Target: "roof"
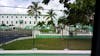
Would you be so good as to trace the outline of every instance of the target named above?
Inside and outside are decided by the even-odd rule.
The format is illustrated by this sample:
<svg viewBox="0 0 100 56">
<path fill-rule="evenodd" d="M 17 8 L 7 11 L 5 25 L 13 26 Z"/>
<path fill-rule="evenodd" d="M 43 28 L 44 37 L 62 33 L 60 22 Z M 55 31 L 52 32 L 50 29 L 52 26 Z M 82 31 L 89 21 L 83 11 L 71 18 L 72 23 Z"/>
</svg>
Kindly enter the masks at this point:
<svg viewBox="0 0 100 56">
<path fill-rule="evenodd" d="M 28 16 L 28 14 L 0 14 L 1 15 L 13 15 L 22 16 L 20 15 L 24 16 Z"/>
<path fill-rule="evenodd" d="M 30 16 L 32 15 L 24 14 L 0 14 L 1 15 L 10 15 L 21 16 Z M 40 15 L 43 16 L 45 15 Z"/>
</svg>

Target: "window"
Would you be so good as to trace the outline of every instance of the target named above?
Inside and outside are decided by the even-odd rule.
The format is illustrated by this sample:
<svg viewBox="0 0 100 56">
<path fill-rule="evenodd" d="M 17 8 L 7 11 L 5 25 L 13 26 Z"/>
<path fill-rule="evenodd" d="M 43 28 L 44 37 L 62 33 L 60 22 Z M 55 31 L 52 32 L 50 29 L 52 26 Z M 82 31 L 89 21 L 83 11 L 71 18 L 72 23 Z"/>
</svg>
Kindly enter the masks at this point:
<svg viewBox="0 0 100 56">
<path fill-rule="evenodd" d="M 11 24 L 13 24 L 13 21 L 11 21 Z"/>
<path fill-rule="evenodd" d="M 8 24 L 8 20 L 6 23 Z"/>
<path fill-rule="evenodd" d="M 13 18 L 13 16 L 10 17 Z"/>
<path fill-rule="evenodd" d="M 26 20 L 25 23 L 26 24 L 27 24 Z"/>
<path fill-rule="evenodd" d="M 31 21 L 28 23 L 31 24 Z"/>
<path fill-rule="evenodd" d="M 23 16 L 19 17 L 22 18 L 22 17 Z"/>
<path fill-rule="evenodd" d="M 4 18 L 4 16 L 1 17 Z"/>
<path fill-rule="evenodd" d="M 18 18 L 17 15 L 16 18 Z"/>
<path fill-rule="evenodd" d="M 26 16 L 25 18 L 27 18 Z"/>
<path fill-rule="evenodd" d="M 7 17 L 8 19 L 8 16 Z"/>
<path fill-rule="evenodd" d="M 4 24 L 4 21 L 2 21 L 2 24 Z"/>
<path fill-rule="evenodd" d="M 35 25 L 35 22 L 34 23 Z"/>
<path fill-rule="evenodd" d="M 19 21 L 16 21 L 16 25 L 18 22 Z"/>
</svg>

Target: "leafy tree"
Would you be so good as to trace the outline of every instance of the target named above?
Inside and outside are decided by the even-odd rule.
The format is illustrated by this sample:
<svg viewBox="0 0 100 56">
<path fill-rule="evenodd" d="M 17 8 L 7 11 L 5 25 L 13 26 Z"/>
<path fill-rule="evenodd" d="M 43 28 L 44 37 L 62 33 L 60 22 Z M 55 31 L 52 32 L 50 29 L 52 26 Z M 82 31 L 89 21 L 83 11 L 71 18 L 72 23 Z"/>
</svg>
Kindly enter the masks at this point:
<svg viewBox="0 0 100 56">
<path fill-rule="evenodd" d="M 64 8 L 65 7 L 69 10 L 65 10 L 67 16 L 68 15 L 69 15 L 68 18 L 69 23 L 74 25 L 75 24 L 80 23 L 84 25 L 84 24 L 87 25 L 85 24 L 90 24 L 94 23 L 89 21 L 91 20 L 90 18 L 94 16 L 95 12 L 95 6 L 96 0 L 90 0 L 92 1 L 88 0 L 77 0 L 73 3 L 69 3 L 70 0 L 59 0 L 60 3 L 64 4 Z M 47 4 L 48 3 L 50 2 L 46 2 L 51 0 L 44 0 L 43 3 Z M 94 20 L 92 20 L 92 21 L 93 21 Z"/>
<path fill-rule="evenodd" d="M 93 15 L 95 11 L 95 0 L 90 0 L 92 1 L 88 0 L 76 0 L 76 2 L 72 4 L 68 3 L 69 7 L 70 7 L 69 12 L 69 14 L 68 19 L 70 24 L 73 24 L 80 23 L 84 25 L 89 24 L 89 22 L 91 18 L 91 16 L 95 16 Z"/>
</svg>

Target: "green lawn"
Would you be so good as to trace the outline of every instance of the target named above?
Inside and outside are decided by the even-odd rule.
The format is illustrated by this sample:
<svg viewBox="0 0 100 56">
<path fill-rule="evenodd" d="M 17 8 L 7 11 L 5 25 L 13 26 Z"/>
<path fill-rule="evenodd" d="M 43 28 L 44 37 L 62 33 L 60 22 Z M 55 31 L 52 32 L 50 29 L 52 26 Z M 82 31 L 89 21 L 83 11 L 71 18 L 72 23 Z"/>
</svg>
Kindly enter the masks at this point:
<svg viewBox="0 0 100 56">
<path fill-rule="evenodd" d="M 35 38 L 37 39 L 32 40 L 34 39 L 19 40 L 6 45 L 3 45 L 2 48 L 8 50 L 29 50 L 33 48 L 36 48 L 40 50 L 62 50 L 66 48 L 66 47 L 70 49 L 75 49 L 82 50 L 86 50 L 91 49 L 91 39 L 77 39 L 79 38 L 75 39 L 77 38 L 73 39 L 68 39 L 54 38 Z"/>
</svg>

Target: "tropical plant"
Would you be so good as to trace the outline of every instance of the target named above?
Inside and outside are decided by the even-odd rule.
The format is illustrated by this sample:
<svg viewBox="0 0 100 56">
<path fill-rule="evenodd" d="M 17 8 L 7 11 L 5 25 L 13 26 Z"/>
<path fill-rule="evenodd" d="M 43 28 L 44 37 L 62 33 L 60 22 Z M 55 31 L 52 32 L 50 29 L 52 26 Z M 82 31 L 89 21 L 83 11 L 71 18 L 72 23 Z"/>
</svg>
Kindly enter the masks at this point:
<svg viewBox="0 0 100 56">
<path fill-rule="evenodd" d="M 89 24 L 93 24 L 93 18 L 91 23 L 90 21 L 92 16 L 92 19 L 95 13 L 95 8 L 96 0 L 90 0 L 92 1 L 88 0 L 75 0 L 75 2 L 74 3 L 70 3 L 68 2 L 72 0 L 59 0 L 60 3 L 64 4 L 64 7 L 68 9 L 67 10 L 68 13 L 65 14 L 68 15 L 68 20 L 71 25 L 75 24 L 80 23 L 84 25 Z M 43 3 L 48 4 L 50 0 L 43 0 Z M 68 14 L 69 13 L 69 16 Z"/>
<path fill-rule="evenodd" d="M 58 23 L 58 24 L 62 24 L 61 23 L 65 25 L 69 24 L 68 23 L 68 21 L 67 17 L 63 16 L 61 16 L 60 18 L 59 16 Z"/>
<path fill-rule="evenodd" d="M 38 26 L 42 27 L 45 23 L 43 20 L 42 22 L 38 22 L 37 25 Z"/>
<path fill-rule="evenodd" d="M 56 28 L 54 20 L 58 20 L 56 18 L 57 15 L 52 9 L 50 10 L 46 13 L 48 14 L 43 17 L 46 18 L 47 22 L 47 25 L 49 25 L 53 26 L 53 28 L 57 29 L 57 26 Z"/>
<path fill-rule="evenodd" d="M 38 2 L 32 2 L 32 5 L 28 6 L 29 11 L 28 9 L 27 13 L 28 11 L 28 15 L 34 16 L 34 17 L 37 23 L 37 18 L 41 18 L 39 17 L 41 13 L 39 10 L 42 10 L 43 8 L 41 5 L 40 7 Z M 34 30 L 32 32 L 32 36 L 34 36 L 35 38 Z M 35 44 L 35 39 L 33 41 L 33 46 L 35 45 L 34 42 Z M 34 28 L 34 27 L 33 26 L 33 28 Z M 34 48 L 35 48 L 36 47 L 34 47 Z"/>
<path fill-rule="evenodd" d="M 53 25 L 54 27 L 55 23 L 54 25 L 54 20 L 56 20 L 56 17 L 54 17 L 58 15 L 51 9 L 52 10 L 50 10 L 46 13 L 48 14 L 43 17 L 45 18 L 46 16 L 46 20 L 49 20 L 47 24 L 49 25 Z"/>
<path fill-rule="evenodd" d="M 41 5 L 40 7 L 38 2 L 32 2 L 32 5 L 28 6 L 29 11 L 28 9 L 27 13 L 28 11 L 28 15 L 34 16 L 37 21 L 37 17 L 38 19 L 41 14 L 40 10 L 44 9 L 43 8 Z"/>
</svg>

